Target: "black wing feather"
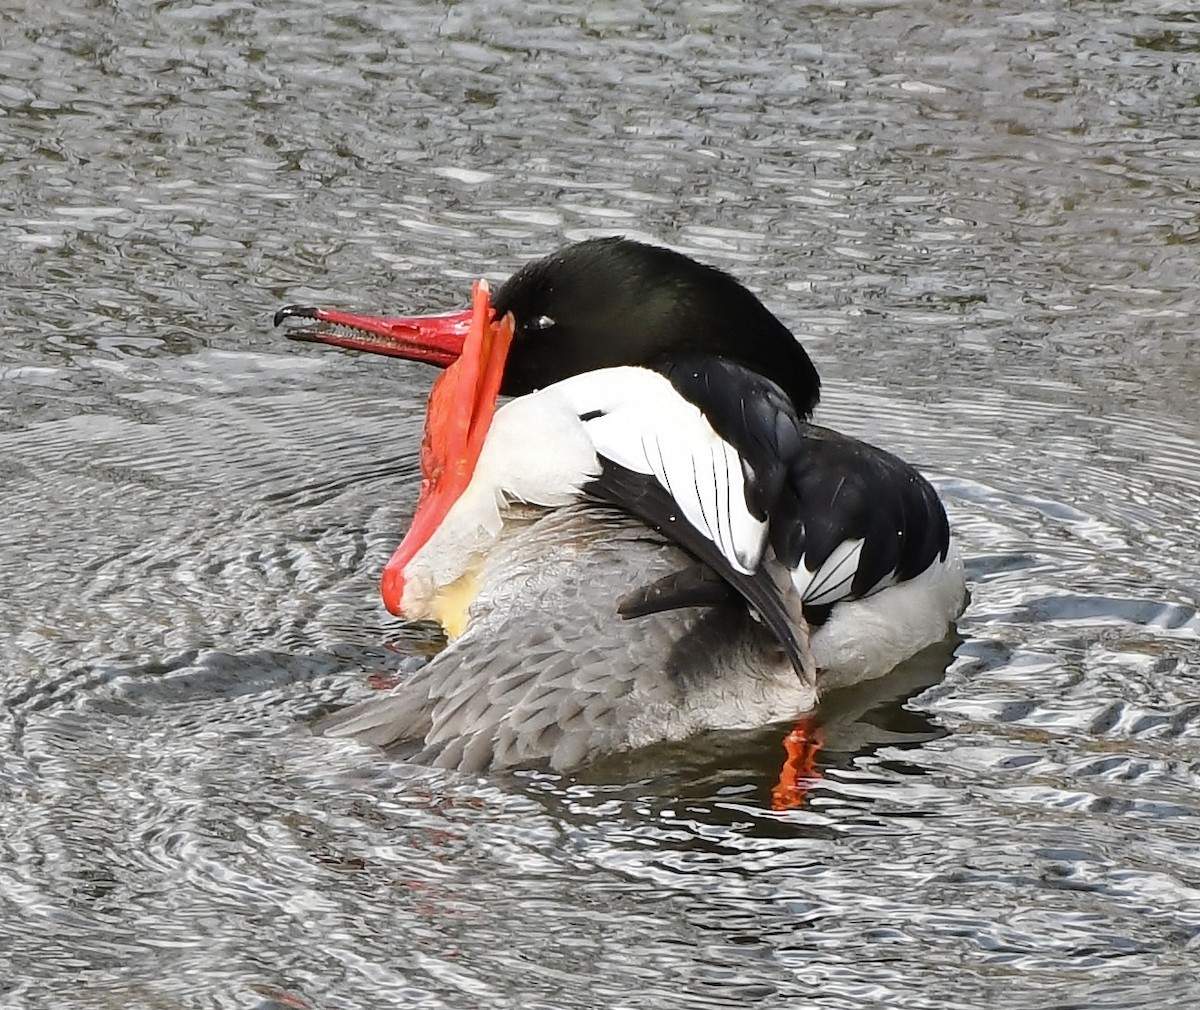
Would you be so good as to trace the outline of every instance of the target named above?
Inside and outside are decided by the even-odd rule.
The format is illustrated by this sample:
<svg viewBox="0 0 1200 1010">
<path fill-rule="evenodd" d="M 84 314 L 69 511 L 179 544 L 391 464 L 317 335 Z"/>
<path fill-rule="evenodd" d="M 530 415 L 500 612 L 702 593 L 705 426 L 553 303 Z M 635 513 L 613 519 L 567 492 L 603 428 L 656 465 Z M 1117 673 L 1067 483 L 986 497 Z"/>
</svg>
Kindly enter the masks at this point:
<svg viewBox="0 0 1200 1010">
<path fill-rule="evenodd" d="M 944 509 L 932 486 L 911 466 L 887 452 L 825 428 L 807 424 L 803 427 L 803 449 L 791 463 L 783 492 L 772 511 L 768 537 L 778 559 L 792 569 L 802 560 L 811 571 L 821 566 L 841 543 L 849 539 L 864 539 L 859 565 L 851 587 L 852 599 L 869 594 L 890 573 L 900 582 L 917 576 L 939 557 L 944 560 L 949 543 L 949 528 Z"/>
<path fill-rule="evenodd" d="M 765 625 L 777 639 L 802 681 L 810 682 L 812 673 L 807 670 L 805 653 L 792 619 L 770 576 L 762 571 L 747 576 L 733 568 L 715 544 L 683 518 L 677 503 L 653 475 L 640 474 L 604 459 L 600 475 L 585 485 L 584 491 L 590 496 L 617 506 L 666 536 L 713 570 L 757 612 Z M 648 593 L 652 587 L 645 587 L 626 598 L 632 602 L 640 595 Z M 660 605 L 657 610 L 668 609 Z"/>
<path fill-rule="evenodd" d="M 778 384 L 727 359 L 688 353 L 657 365 L 679 394 L 701 410 L 717 434 L 736 449 L 741 460 L 747 508 L 756 519 L 768 521 L 767 539 L 777 560 L 793 571 L 802 562 L 809 571 L 818 571 L 843 542 L 863 539 L 857 568 L 845 598 L 862 598 L 878 588 L 888 575 L 901 582 L 919 575 L 940 555 L 944 561 L 949 543 L 949 527 L 944 510 L 932 486 L 912 467 L 890 453 L 828 429 L 806 423 Z M 761 570 L 748 576 L 733 568 L 714 543 L 684 519 L 671 493 L 652 476 L 641 475 L 604 459 L 601 476 L 584 488 L 588 494 L 622 508 L 663 533 L 711 569 L 757 611 L 803 677 L 803 660 L 792 617 L 773 580 Z M 686 606 L 715 605 L 721 597 L 704 578 L 684 572 L 676 579 L 634 590 L 620 602 L 627 616 Z M 829 603 L 804 608 L 810 624 L 822 624 L 832 608 Z"/>
<path fill-rule="evenodd" d="M 740 597 L 730 584 L 706 564 L 698 563 L 668 575 L 628 594 L 618 602 L 618 613 L 625 618 L 635 618 L 670 610 L 691 607 L 715 607 L 737 602 Z"/>
<path fill-rule="evenodd" d="M 802 425 L 795 409 L 780 387 L 770 380 L 726 359 L 708 356 L 683 355 L 662 366 L 662 371 L 682 397 L 700 408 L 717 434 L 737 450 L 741 459 L 746 488 L 746 504 L 752 516 L 761 521 L 767 518 L 780 494 L 787 474 L 788 462 L 800 451 Z"/>
<path fill-rule="evenodd" d="M 809 570 L 818 570 L 840 544 L 848 540 L 865 540 L 850 594 L 853 599 L 869 594 L 890 573 L 900 582 L 921 574 L 939 555 L 944 560 L 949 543 L 949 528 L 944 509 L 932 486 L 913 467 L 889 453 L 868 444 L 804 421 L 778 384 L 727 359 L 693 354 L 679 356 L 659 367 L 680 394 L 701 409 L 717 433 L 738 451 L 745 479 L 747 508 L 755 518 L 769 520 L 768 540 L 777 558 L 790 569 L 803 561 Z"/>
</svg>

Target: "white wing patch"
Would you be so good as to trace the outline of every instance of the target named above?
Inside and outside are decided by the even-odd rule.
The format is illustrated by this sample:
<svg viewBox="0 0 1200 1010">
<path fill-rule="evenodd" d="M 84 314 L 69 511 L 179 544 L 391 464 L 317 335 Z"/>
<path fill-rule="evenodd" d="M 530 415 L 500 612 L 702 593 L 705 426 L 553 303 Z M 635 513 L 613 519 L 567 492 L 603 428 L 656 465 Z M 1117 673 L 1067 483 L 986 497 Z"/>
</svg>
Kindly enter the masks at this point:
<svg viewBox="0 0 1200 1010">
<path fill-rule="evenodd" d="M 765 548 L 767 523 L 754 518 L 748 509 L 741 459 L 736 450 L 716 434 L 701 410 L 680 396 L 667 378 L 649 369 L 624 365 L 574 376 L 544 389 L 563 397 L 581 419 L 598 455 L 637 473 L 654 476 L 675 501 L 683 517 L 716 545 L 730 565 L 745 575 L 756 571 Z"/>
<path fill-rule="evenodd" d="M 815 606 L 832 604 L 850 595 L 852 584 L 860 562 L 864 539 L 846 539 L 834 549 L 822 565 L 816 570 L 809 568 L 803 556 L 792 574 L 793 583 L 803 603 Z"/>
</svg>

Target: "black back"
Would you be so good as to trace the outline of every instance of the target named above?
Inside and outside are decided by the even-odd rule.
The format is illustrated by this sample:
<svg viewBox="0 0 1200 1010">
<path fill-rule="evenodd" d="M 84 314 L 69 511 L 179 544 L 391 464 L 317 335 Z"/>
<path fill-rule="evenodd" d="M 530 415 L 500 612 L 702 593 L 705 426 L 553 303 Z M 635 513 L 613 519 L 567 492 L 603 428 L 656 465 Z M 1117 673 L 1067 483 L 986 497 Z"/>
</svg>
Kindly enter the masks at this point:
<svg viewBox="0 0 1200 1010">
<path fill-rule="evenodd" d="M 844 540 L 862 538 L 866 541 L 852 589 L 855 596 L 865 595 L 890 571 L 902 582 L 924 571 L 938 555 L 944 560 L 949 542 L 949 525 L 936 492 L 914 467 L 882 449 L 802 420 L 774 382 L 725 360 L 685 355 L 662 370 L 680 394 L 701 409 L 717 433 L 737 450 L 742 460 L 748 507 L 757 519 L 770 518 L 769 540 L 778 558 L 791 569 L 804 556 L 810 569 L 820 566 Z"/>
<path fill-rule="evenodd" d="M 860 598 L 872 592 L 889 574 L 899 583 L 911 579 L 948 554 L 950 531 L 945 511 L 933 487 L 913 467 L 882 449 L 801 420 L 782 390 L 770 380 L 720 358 L 686 354 L 660 368 L 679 394 L 700 408 L 717 434 L 735 449 L 741 458 L 749 512 L 768 523 L 768 540 L 778 560 L 792 570 L 802 561 L 808 570 L 817 571 L 844 541 L 863 539 L 863 548 L 846 598 Z M 607 463 L 600 477 L 586 488 L 594 496 L 619 504 L 671 538 L 710 567 L 760 613 L 793 660 L 799 655 L 787 630 L 789 615 L 775 596 L 771 581 L 760 573 L 745 577 L 732 569 L 713 544 L 688 524 L 678 522 L 678 505 L 653 477 L 636 475 Z M 718 599 L 711 587 L 690 579 L 680 587 L 644 586 L 621 604 L 629 615 L 693 604 L 698 591 Z M 805 605 L 805 617 L 814 625 L 823 623 L 831 607 Z"/>
</svg>

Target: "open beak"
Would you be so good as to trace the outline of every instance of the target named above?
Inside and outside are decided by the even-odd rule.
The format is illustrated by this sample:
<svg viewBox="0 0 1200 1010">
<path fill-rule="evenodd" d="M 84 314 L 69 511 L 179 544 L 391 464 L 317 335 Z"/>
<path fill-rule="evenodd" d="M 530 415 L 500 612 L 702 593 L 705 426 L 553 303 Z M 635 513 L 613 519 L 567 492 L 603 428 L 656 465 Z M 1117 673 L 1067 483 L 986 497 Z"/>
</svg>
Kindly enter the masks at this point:
<svg viewBox="0 0 1200 1010">
<path fill-rule="evenodd" d="M 287 305 L 273 316 L 276 327 L 289 319 L 314 320 L 316 327 L 291 329 L 285 334 L 292 340 L 318 343 L 423 362 L 445 368 L 431 389 L 421 452 L 422 484 L 416 512 L 407 534 L 384 570 L 381 589 L 385 605 L 392 614 L 401 615 L 405 568 L 433 534 L 470 482 L 493 416 L 514 327 L 511 315 L 493 322 L 489 286 L 482 279 L 474 284 L 471 309 L 455 312 L 413 317 L 384 317 L 361 315 L 310 306 Z"/>
<path fill-rule="evenodd" d="M 287 338 L 298 341 L 322 343 L 349 349 L 399 357 L 446 367 L 460 357 L 473 317 L 473 309 L 434 315 L 406 317 L 383 317 L 359 315 L 310 306 L 288 305 L 278 310 L 273 319 L 277 327 L 287 319 L 308 319 L 318 323 L 314 328 L 301 327 L 286 331 Z"/>
<path fill-rule="evenodd" d="M 421 452 L 422 484 L 416 511 L 406 536 L 384 569 L 381 591 L 386 608 L 392 613 L 400 616 L 405 582 L 404 571 L 415 555 L 428 541 L 471 480 L 494 414 L 514 327 L 511 315 L 493 322 L 487 281 L 475 282 L 470 312 L 438 317 L 441 333 L 459 341 L 447 369 L 437 378 L 430 393 Z M 450 338 L 438 353 L 449 354 Z M 417 359 L 439 363 L 443 360 L 428 356 Z M 413 321 L 383 320 L 387 324 Z M 380 353 L 401 353 L 385 349 Z"/>
</svg>

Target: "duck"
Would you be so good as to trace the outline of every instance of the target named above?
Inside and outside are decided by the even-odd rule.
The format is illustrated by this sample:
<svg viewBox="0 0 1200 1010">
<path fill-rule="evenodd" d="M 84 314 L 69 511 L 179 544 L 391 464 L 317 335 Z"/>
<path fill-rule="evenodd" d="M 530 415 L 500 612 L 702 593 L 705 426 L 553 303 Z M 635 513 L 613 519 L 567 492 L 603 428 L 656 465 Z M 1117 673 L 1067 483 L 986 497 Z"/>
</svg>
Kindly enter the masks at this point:
<svg viewBox="0 0 1200 1010">
<path fill-rule="evenodd" d="M 443 369 L 431 387 L 421 448 L 422 488 L 409 530 L 382 572 L 382 600 L 391 614 L 441 624 L 447 646 L 390 692 L 327 715 L 317 729 L 328 736 L 350 737 L 419 763 L 474 773 L 542 764 L 563 772 L 618 753 L 719 729 L 758 726 L 811 714 L 823 692 L 880 676 L 951 633 L 968 600 L 963 564 L 940 497 L 918 469 L 882 449 L 812 422 L 822 392 L 819 373 L 804 347 L 759 297 L 729 273 L 668 248 L 614 236 L 579 242 L 526 264 L 495 290 L 477 280 L 469 308 L 427 315 L 373 316 L 302 305 L 286 305 L 274 317 L 292 339 L 407 359 Z"/>
</svg>

